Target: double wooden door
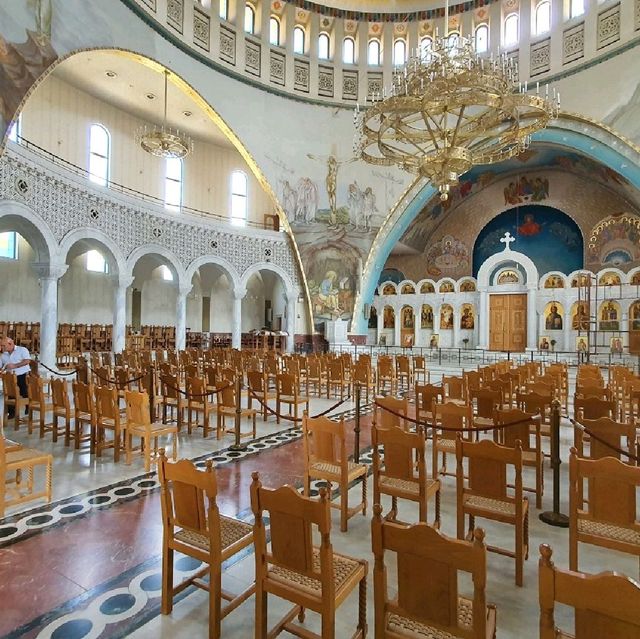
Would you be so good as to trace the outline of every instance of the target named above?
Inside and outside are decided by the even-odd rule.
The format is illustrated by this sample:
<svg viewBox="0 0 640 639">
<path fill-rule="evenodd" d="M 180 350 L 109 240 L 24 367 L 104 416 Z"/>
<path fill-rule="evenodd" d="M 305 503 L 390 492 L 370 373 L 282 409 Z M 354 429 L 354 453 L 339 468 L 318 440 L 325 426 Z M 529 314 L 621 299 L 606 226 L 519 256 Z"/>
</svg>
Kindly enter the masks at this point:
<svg viewBox="0 0 640 639">
<path fill-rule="evenodd" d="M 496 294 L 490 296 L 490 350 L 520 352 L 524 351 L 527 343 L 527 294 Z"/>
</svg>

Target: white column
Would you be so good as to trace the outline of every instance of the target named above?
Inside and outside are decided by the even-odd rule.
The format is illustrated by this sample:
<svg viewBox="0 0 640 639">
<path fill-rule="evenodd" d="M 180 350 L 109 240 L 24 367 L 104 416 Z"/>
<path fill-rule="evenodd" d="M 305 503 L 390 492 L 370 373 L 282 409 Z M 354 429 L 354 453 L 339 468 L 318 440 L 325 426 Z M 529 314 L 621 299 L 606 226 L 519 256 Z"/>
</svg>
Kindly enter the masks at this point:
<svg viewBox="0 0 640 639">
<path fill-rule="evenodd" d="M 58 315 L 58 281 L 64 274 L 69 267 L 65 264 L 57 264 L 37 263 L 32 266 L 38 275 L 41 288 L 41 314 L 40 337 L 40 347 L 39 360 L 50 367 L 54 367 L 56 363 Z"/>
<path fill-rule="evenodd" d="M 114 353 L 119 353 L 123 351 L 125 347 L 126 324 L 127 316 L 127 291 L 133 282 L 134 277 L 115 276 L 114 281 L 115 286 L 114 291 L 113 330 L 112 348 Z"/>
<path fill-rule="evenodd" d="M 241 349 L 242 322 L 242 300 L 245 296 L 247 292 L 246 289 L 235 289 L 233 293 L 233 311 L 232 315 L 233 319 L 232 334 L 232 348 Z"/>
<path fill-rule="evenodd" d="M 402 309 L 402 304 L 398 308 L 394 307 L 394 316 L 395 320 L 394 325 L 394 346 L 401 346 L 401 335 L 402 319 L 401 315 Z"/>
<path fill-rule="evenodd" d="M 572 339 L 572 320 L 571 313 L 572 303 L 571 301 L 567 301 L 564 306 L 565 310 L 563 321 L 563 339 L 564 343 L 561 349 L 557 348 L 560 344 L 555 345 L 558 350 L 570 351 L 573 350 Z"/>
<path fill-rule="evenodd" d="M 176 321 L 175 325 L 176 329 L 176 350 L 184 350 L 186 346 L 186 301 L 188 293 L 192 290 L 192 285 L 190 284 L 187 286 L 179 286 L 177 290 L 176 305 Z"/>
<path fill-rule="evenodd" d="M 294 352 L 294 343 L 296 323 L 296 305 L 299 294 L 298 290 L 293 290 L 286 293 L 286 299 L 287 303 L 286 310 L 286 331 L 288 334 L 286 345 L 287 352 Z"/>
<path fill-rule="evenodd" d="M 452 305 L 453 311 L 453 339 L 452 348 L 461 348 L 460 339 L 460 307 L 457 308 Z"/>
<path fill-rule="evenodd" d="M 481 349 L 488 350 L 489 346 L 489 332 L 490 328 L 489 307 L 489 292 L 485 289 L 479 289 L 480 296 L 479 303 L 479 313 L 477 317 L 478 329 L 478 337 L 479 341 L 478 348 Z"/>
<path fill-rule="evenodd" d="M 383 330 L 384 310 L 384 305 L 377 308 L 377 328 L 376 341 L 376 345 L 380 343 L 380 339 L 382 335 Z"/>
<path fill-rule="evenodd" d="M 621 330 L 621 337 L 623 344 L 624 348 L 629 348 L 629 313 L 622 313 L 620 328 Z"/>
<path fill-rule="evenodd" d="M 413 308 L 414 314 L 414 346 L 419 346 L 418 341 L 421 334 L 421 305 L 417 308 L 419 309 Z"/>
<path fill-rule="evenodd" d="M 537 312 L 536 308 L 537 286 L 535 288 L 531 287 L 528 288 L 527 303 L 527 350 L 536 350 L 537 346 L 537 332 L 538 328 L 537 323 Z"/>
</svg>

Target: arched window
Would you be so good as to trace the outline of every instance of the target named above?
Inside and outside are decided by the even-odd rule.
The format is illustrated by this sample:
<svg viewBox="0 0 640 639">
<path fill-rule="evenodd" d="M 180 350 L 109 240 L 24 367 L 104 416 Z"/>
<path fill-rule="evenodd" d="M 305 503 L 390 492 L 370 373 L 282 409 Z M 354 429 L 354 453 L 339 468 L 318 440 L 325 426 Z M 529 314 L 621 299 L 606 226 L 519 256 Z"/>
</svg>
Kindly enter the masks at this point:
<svg viewBox="0 0 640 639">
<path fill-rule="evenodd" d="M 228 18 L 228 0 L 219 0 L 219 17 L 225 20 L 229 19 Z"/>
<path fill-rule="evenodd" d="M 536 5 L 535 14 L 535 34 L 538 35 L 549 32 L 551 24 L 551 5 L 549 0 L 543 0 Z"/>
<path fill-rule="evenodd" d="M 318 58 L 324 60 L 328 60 L 330 56 L 330 39 L 329 35 L 325 33 L 321 33 L 318 38 Z"/>
<path fill-rule="evenodd" d="M 250 34 L 254 34 L 255 30 L 255 10 L 249 3 L 245 4 L 244 21 L 244 31 Z"/>
<path fill-rule="evenodd" d="M 572 18 L 583 15 L 585 11 L 584 6 L 584 0 L 570 0 L 570 18 Z"/>
<path fill-rule="evenodd" d="M 19 114 L 18 118 L 14 121 L 9 129 L 8 134 L 8 139 L 13 142 L 18 142 L 18 138 L 21 137 L 21 122 L 22 114 Z"/>
<path fill-rule="evenodd" d="M 231 176 L 231 224 L 239 226 L 245 226 L 247 218 L 247 177 L 245 173 L 241 171 L 234 171 Z"/>
<path fill-rule="evenodd" d="M 344 64 L 355 64 L 355 43 L 354 39 L 350 37 L 346 37 L 343 41 L 342 55 L 342 59 Z"/>
<path fill-rule="evenodd" d="M 173 274 L 170 268 L 166 265 L 161 265 L 160 268 L 160 272 L 163 280 L 166 281 L 173 281 L 174 279 Z"/>
<path fill-rule="evenodd" d="M 93 249 L 94 250 L 89 250 L 86 254 L 86 269 L 89 271 L 107 274 L 109 273 L 109 266 L 108 262 L 104 259 L 103 255 L 97 250 Z"/>
<path fill-rule="evenodd" d="M 275 17 L 271 15 L 269 22 L 269 34 L 270 44 L 276 46 L 280 46 L 280 24 L 279 20 Z"/>
<path fill-rule="evenodd" d="M 102 186 L 106 186 L 108 182 L 109 176 L 110 147 L 109 133 L 106 128 L 98 124 L 93 124 L 90 129 L 89 154 L 89 180 Z"/>
<path fill-rule="evenodd" d="M 458 47 L 460 37 L 458 32 L 450 32 L 448 36 L 447 37 L 447 46 L 449 50 L 452 50 Z"/>
<path fill-rule="evenodd" d="M 505 18 L 504 25 L 504 31 L 503 42 L 504 46 L 512 46 L 517 44 L 519 39 L 519 19 L 518 14 L 512 13 Z"/>
<path fill-rule="evenodd" d="M 299 26 L 294 27 L 293 34 L 293 50 L 295 54 L 304 54 L 305 50 L 305 33 L 304 28 L 298 25 Z"/>
<path fill-rule="evenodd" d="M 379 40 L 373 39 L 368 42 L 367 59 L 368 65 L 375 66 L 380 65 L 381 59 L 381 49 Z"/>
<path fill-rule="evenodd" d="M 16 231 L 0 232 L 0 258 L 16 260 L 18 259 L 18 239 Z"/>
<path fill-rule="evenodd" d="M 488 51 L 488 47 L 489 29 L 487 24 L 481 24 L 476 28 L 475 33 L 475 49 L 477 53 L 484 53 Z"/>
<path fill-rule="evenodd" d="M 430 59 L 433 46 L 433 39 L 429 36 L 424 36 L 420 41 L 420 47 L 421 55 L 422 59 L 426 60 Z"/>
<path fill-rule="evenodd" d="M 183 169 L 182 160 L 178 158 L 167 158 L 165 170 L 165 208 L 176 211 L 179 210 L 182 203 L 182 193 Z"/>
<path fill-rule="evenodd" d="M 400 66 L 405 64 L 406 60 L 406 42 L 402 39 L 398 39 L 394 42 L 393 57 L 393 62 L 395 66 Z"/>
</svg>

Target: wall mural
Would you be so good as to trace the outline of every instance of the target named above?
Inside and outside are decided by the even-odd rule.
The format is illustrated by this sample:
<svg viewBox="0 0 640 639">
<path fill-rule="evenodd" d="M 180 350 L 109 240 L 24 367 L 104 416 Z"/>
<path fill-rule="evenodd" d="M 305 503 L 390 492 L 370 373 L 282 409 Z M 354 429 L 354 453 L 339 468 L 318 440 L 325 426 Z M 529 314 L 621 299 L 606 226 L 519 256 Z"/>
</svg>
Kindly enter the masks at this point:
<svg viewBox="0 0 640 639">
<path fill-rule="evenodd" d="M 587 267 L 595 271 L 599 270 L 602 266 L 611 265 L 626 271 L 640 264 L 640 217 L 632 214 L 621 213 L 607 217 L 592 229 L 586 252 Z"/>
<path fill-rule="evenodd" d="M 499 240 L 509 231 L 516 239 L 511 248 L 528 256 L 535 264 L 540 274 L 550 271 L 557 271 L 567 274 L 583 267 L 583 242 L 580 230 L 575 222 L 560 210 L 551 207 L 539 205 L 528 205 L 523 207 L 517 207 L 504 212 L 494 218 L 482 229 L 475 243 L 473 254 L 473 273 L 475 277 L 480 267 L 490 256 L 502 251 L 504 247 Z"/>
<path fill-rule="evenodd" d="M 428 250 L 425 257 L 427 274 L 435 278 L 439 278 L 445 275 L 456 276 L 460 270 L 462 272 L 467 272 L 470 264 L 469 251 L 466 245 L 459 240 L 449 235 L 445 235 L 440 241 L 434 243 Z"/>
<path fill-rule="evenodd" d="M 563 329 L 563 307 L 559 302 L 553 301 L 546 305 L 544 313 L 545 323 L 545 330 L 550 331 Z"/>
<path fill-rule="evenodd" d="M 475 326 L 475 312 L 473 304 L 463 304 L 461 311 L 460 324 L 460 328 L 464 330 L 473 330 Z"/>
</svg>

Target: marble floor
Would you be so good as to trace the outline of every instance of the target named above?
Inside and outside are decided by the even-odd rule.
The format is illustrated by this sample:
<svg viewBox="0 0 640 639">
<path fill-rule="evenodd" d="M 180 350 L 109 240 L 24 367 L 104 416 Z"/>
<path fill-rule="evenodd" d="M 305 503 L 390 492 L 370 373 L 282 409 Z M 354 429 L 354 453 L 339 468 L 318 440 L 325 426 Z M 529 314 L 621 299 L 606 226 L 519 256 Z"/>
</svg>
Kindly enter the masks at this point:
<svg viewBox="0 0 640 639">
<path fill-rule="evenodd" d="M 54 454 L 54 501 L 46 506 L 35 501 L 30 508 L 9 511 L 0 524 L 0 637 L 71 639 L 102 637 L 164 637 L 172 639 L 205 636 L 208 616 L 206 592 L 188 589 L 177 598 L 171 617 L 160 615 L 160 581 L 161 525 L 158 486 L 155 473 L 145 474 L 140 458 L 131 465 L 113 463 L 109 450 L 97 461 L 83 451 L 68 451 L 62 444 L 27 436 L 24 428 L 16 434 L 10 429 L 6 435 Z M 209 457 L 215 462 L 219 485 L 219 504 L 222 512 L 250 522 L 249 487 L 252 472 L 257 470 L 265 486 L 300 485 L 303 469 L 302 444 L 298 430 L 271 417 L 266 423 L 258 419 L 258 438 L 242 454 L 228 449 L 232 438 L 204 440 L 200 434 L 180 437 L 180 456 L 194 459 L 201 467 Z M 515 587 L 513 560 L 492 553 L 488 554 L 487 599 L 498 606 L 498 637 L 538 637 L 537 567 L 539 543 L 551 544 L 557 566 L 568 566 L 568 530 L 546 526 L 538 518 L 539 513 L 531 502 L 529 558 L 525 565 L 525 587 Z M 369 560 L 368 611 L 369 635 L 373 635 L 372 557 L 370 543 L 371 485 L 367 517 L 358 515 L 350 520 L 348 533 L 340 533 L 336 511 L 332 533 L 333 550 Z M 638 560 L 629 556 L 584 545 L 580 546 L 580 569 L 591 572 L 613 569 L 638 578 Z M 254 555 L 248 551 L 231 560 L 224 570 L 223 583 L 230 591 L 240 592 L 254 577 Z M 253 637 L 253 596 L 223 621 L 223 637 Z M 455 478 L 443 479 L 442 498 L 442 532 L 455 536 Z M 354 593 L 338 611 L 336 637 L 350 636 L 355 626 L 358 596 Z M 513 528 L 479 520 L 486 530 L 488 543 L 513 547 Z M 369 436 L 370 409 L 363 410 L 362 461 L 370 462 Z M 176 580 L 198 569 L 199 563 L 187 557 L 176 556 Z M 568 422 L 562 426 L 562 456 L 565 461 L 574 436 Z M 269 598 L 269 619 L 274 622 L 287 608 L 286 602 Z M 552 476 L 546 463 L 544 509 L 551 509 Z M 344 416 L 350 428 L 353 424 L 353 406 L 346 402 L 331 414 Z M 312 398 L 311 414 L 327 409 L 335 400 Z M 402 503 L 400 514 L 405 521 L 417 520 L 417 510 Z M 562 510 L 567 513 L 566 484 L 567 464 L 562 464 Z M 395 587 L 395 566 L 389 556 L 389 587 Z M 309 627 L 318 630 L 318 620 L 311 614 L 307 616 Z M 469 580 L 461 579 L 461 592 L 469 591 Z M 565 612 L 563 619 L 571 630 L 571 615 Z M 355 501 L 361 492 L 356 488 L 351 497 Z M 531 471 L 525 471 L 525 480 L 531 480 Z"/>
</svg>

